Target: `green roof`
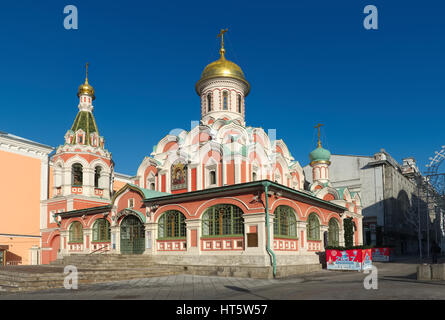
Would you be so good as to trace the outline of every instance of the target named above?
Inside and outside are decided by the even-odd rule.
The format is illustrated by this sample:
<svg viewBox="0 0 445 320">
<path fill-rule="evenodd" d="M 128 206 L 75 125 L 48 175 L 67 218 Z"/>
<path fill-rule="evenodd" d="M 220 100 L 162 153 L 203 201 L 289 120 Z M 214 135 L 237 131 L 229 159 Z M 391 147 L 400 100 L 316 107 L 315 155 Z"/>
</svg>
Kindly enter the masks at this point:
<svg viewBox="0 0 445 320">
<path fill-rule="evenodd" d="M 142 188 L 134 184 L 127 183 L 130 185 L 141 190 L 143 192 L 144 196 L 144 198 L 152 198 L 166 195 L 170 195 L 170 193 L 161 192 L 159 191 Z"/>
<path fill-rule="evenodd" d="M 252 187 L 261 187 L 266 183 L 273 187 L 292 193 L 292 194 L 306 198 L 308 200 L 315 201 L 319 204 L 327 205 L 332 208 L 336 208 L 338 210 L 343 210 L 346 208 L 342 206 L 329 201 L 318 198 L 312 194 L 302 190 L 296 190 L 277 183 L 273 182 L 269 180 L 260 180 L 258 181 L 250 182 L 224 186 L 212 188 L 181 193 L 173 194 L 164 193 L 164 196 L 156 197 L 152 197 L 152 199 L 145 199 L 144 202 L 150 203 L 154 203 L 160 201 L 173 201 L 175 202 L 185 198 L 198 197 L 202 199 L 205 195 L 212 197 L 217 197 L 221 196 L 217 193 L 223 193 L 229 191 L 234 191 L 240 189 Z"/>
<path fill-rule="evenodd" d="M 90 134 L 96 132 L 99 136 L 99 132 L 93 115 L 92 112 L 86 111 L 79 111 L 76 117 L 72 126 L 71 131 L 75 132 L 80 129 L 82 129 L 86 134 L 86 144 L 90 145 Z"/>
</svg>

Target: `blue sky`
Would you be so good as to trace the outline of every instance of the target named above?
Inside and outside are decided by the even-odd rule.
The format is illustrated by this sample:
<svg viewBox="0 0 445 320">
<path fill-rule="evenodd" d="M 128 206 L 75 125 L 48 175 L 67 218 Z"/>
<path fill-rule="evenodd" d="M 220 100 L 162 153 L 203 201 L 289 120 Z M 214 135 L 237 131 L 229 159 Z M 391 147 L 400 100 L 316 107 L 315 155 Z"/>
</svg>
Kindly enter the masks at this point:
<svg viewBox="0 0 445 320">
<path fill-rule="evenodd" d="M 251 86 L 251 92 L 246 100 L 246 121 L 248 125 L 277 130 L 277 138 L 284 139 L 295 159 L 303 165 L 308 164 L 308 155 L 316 146 L 316 123 L 323 123 L 323 145 L 335 154 L 372 155 L 383 147 L 399 162 L 405 157 L 414 156 L 423 172 L 429 157 L 445 143 L 444 123 L 445 115 L 445 19 L 445 4 L 441 1 L 382 1 L 378 0 L 328 1 L 168 1 L 38 1 L 16 1 L 1 3 L 0 19 L 2 46 L 0 53 L 0 91 L 2 99 L 0 130 L 55 147 L 63 143 L 63 135 L 71 127 L 78 109 L 77 87 L 84 81 L 84 64 L 90 62 L 89 80 L 96 90 L 95 115 L 100 134 L 105 136 L 107 149 L 112 152 L 117 172 L 134 175 L 144 156 L 150 155 L 153 145 L 175 128 L 190 129 L 190 121 L 200 119 L 200 101 L 193 87 L 205 66 L 218 58 L 219 41 L 215 38 L 221 28 L 230 28 L 225 37 L 226 57 L 241 66 Z M 363 27 L 364 7 L 369 4 L 376 5 L 379 15 L 379 30 L 367 30 Z M 70 3 L 78 8 L 79 17 L 78 30 L 65 30 L 63 8 Z"/>
</svg>

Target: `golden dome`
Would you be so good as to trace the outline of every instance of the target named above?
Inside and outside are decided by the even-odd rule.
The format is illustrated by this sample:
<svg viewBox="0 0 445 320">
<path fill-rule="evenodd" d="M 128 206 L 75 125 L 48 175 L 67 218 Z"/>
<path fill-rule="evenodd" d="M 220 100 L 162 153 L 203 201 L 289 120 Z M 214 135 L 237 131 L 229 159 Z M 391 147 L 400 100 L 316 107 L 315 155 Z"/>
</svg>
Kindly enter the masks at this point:
<svg viewBox="0 0 445 320">
<path fill-rule="evenodd" d="M 94 88 L 90 85 L 88 84 L 88 80 L 86 79 L 85 83 L 80 85 L 78 91 L 77 96 L 79 97 L 82 95 L 86 95 L 91 96 L 94 101 L 95 97 L 94 92 L 95 94 Z"/>
<path fill-rule="evenodd" d="M 247 86 L 247 90 L 245 94 L 246 97 L 250 90 L 250 85 L 244 76 L 242 69 L 236 64 L 226 59 L 224 55 L 225 51 L 223 47 L 220 51 L 220 59 L 211 63 L 206 66 L 201 75 L 200 79 L 197 83 L 195 88 L 198 94 L 200 94 L 198 87 L 203 81 L 214 78 L 222 77 L 233 78 L 241 81 Z"/>
</svg>

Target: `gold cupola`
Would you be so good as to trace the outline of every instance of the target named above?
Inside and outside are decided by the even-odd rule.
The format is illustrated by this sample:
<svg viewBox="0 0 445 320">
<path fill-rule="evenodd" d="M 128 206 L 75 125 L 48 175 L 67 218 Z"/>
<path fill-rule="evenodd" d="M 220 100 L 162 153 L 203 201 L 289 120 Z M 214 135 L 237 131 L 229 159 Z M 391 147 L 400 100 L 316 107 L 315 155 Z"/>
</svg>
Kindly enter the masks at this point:
<svg viewBox="0 0 445 320">
<path fill-rule="evenodd" d="M 220 57 L 218 60 L 211 63 L 206 66 L 201 75 L 200 80 L 196 84 L 195 89 L 199 96 L 200 94 L 200 85 L 205 81 L 214 78 L 219 78 L 223 77 L 236 79 L 242 82 L 246 85 L 246 89 L 245 96 L 247 96 L 250 90 L 250 84 L 245 78 L 244 74 L 241 68 L 236 64 L 230 61 L 225 58 L 225 52 L 223 40 L 223 35 L 228 29 L 221 31 L 218 37 L 221 37 L 221 42 Z"/>
<path fill-rule="evenodd" d="M 87 95 L 91 97 L 93 101 L 95 98 L 95 93 L 94 89 L 88 82 L 88 67 L 89 63 L 87 63 L 86 66 L 86 76 L 85 83 L 80 85 L 78 91 L 77 96 L 79 97 L 82 95 Z"/>
</svg>

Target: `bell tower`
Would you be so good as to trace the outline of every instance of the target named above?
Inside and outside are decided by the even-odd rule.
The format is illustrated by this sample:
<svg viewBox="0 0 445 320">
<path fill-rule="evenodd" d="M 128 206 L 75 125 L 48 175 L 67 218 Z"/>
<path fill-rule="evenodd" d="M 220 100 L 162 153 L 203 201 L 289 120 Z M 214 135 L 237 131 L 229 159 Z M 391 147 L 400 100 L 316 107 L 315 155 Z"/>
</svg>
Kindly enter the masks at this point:
<svg viewBox="0 0 445 320">
<path fill-rule="evenodd" d="M 77 95 L 79 99 L 78 112 L 71 128 L 65 135 L 65 143 L 57 148 L 56 153 L 52 158 L 54 179 L 52 193 L 53 197 L 67 196 L 74 195 L 82 197 L 87 197 L 99 201 L 104 200 L 109 201 L 111 197 L 111 181 L 113 173 L 113 164 L 111 153 L 105 149 L 105 145 L 104 137 L 100 135 L 93 113 L 94 108 L 92 103 L 95 99 L 95 93 L 94 89 L 88 82 L 88 62 L 86 65 L 86 75 L 85 82 L 79 86 Z"/>
</svg>

